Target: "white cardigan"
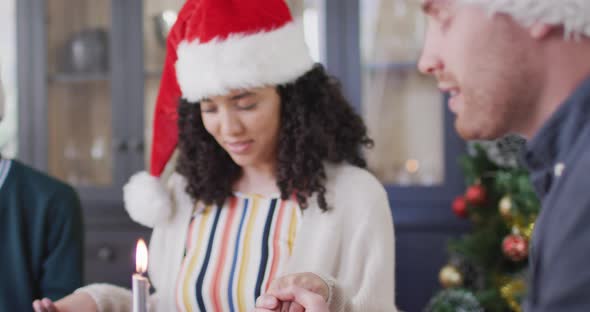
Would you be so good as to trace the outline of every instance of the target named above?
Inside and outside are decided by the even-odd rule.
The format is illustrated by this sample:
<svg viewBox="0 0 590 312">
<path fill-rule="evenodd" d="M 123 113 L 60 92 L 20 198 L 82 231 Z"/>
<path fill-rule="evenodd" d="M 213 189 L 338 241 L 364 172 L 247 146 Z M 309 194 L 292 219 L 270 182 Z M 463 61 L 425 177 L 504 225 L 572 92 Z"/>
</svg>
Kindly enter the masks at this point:
<svg viewBox="0 0 590 312">
<path fill-rule="evenodd" d="M 323 213 L 318 206 L 315 196 L 308 200 L 309 206 L 304 210 L 291 257 L 284 272 L 279 272 L 277 276 L 301 272 L 312 272 L 322 277 L 330 287 L 329 311 L 396 311 L 394 300 L 394 237 L 392 217 L 386 192 L 378 180 L 365 170 L 346 164 L 326 164 L 326 200 L 331 210 Z M 154 227 L 149 248 L 150 263 L 149 275 L 156 292 L 150 299 L 151 311 L 176 311 L 175 299 L 176 281 L 180 269 L 188 226 L 194 202 L 185 192 L 186 180 L 176 173 L 171 176 L 168 184 L 172 197 L 173 210 L 168 218 Z M 97 303 L 100 311 L 131 311 L 131 295 L 129 290 L 106 284 L 93 284 L 77 290 L 89 293 Z"/>
</svg>

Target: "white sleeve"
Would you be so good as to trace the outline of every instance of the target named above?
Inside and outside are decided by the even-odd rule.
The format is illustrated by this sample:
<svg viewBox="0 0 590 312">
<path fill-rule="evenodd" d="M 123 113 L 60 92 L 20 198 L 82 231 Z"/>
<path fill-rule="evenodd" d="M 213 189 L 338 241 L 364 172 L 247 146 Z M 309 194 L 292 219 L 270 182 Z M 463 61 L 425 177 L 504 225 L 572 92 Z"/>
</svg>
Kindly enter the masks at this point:
<svg viewBox="0 0 590 312">
<path fill-rule="evenodd" d="M 366 208 L 359 214 L 351 214 L 351 218 L 355 218 L 354 222 L 355 226 L 350 231 L 348 253 L 347 269 L 357 271 L 357 278 L 353 281 L 349 280 L 344 283 L 330 277 L 322 276 L 330 288 L 330 296 L 328 300 L 331 312 L 397 311 L 395 306 L 394 257 L 394 240 L 393 221 L 386 192 L 381 185 L 373 185 L 366 193 L 368 199 Z"/>
</svg>

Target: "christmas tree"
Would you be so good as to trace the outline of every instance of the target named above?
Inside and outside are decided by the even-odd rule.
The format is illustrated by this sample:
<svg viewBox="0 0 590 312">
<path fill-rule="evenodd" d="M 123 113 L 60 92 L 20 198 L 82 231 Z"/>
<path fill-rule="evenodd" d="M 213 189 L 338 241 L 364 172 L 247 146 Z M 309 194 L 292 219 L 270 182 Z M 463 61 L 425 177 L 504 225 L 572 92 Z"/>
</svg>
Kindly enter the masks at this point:
<svg viewBox="0 0 590 312">
<path fill-rule="evenodd" d="M 470 152 L 460 160 L 468 187 L 463 195 L 457 197 L 452 204 L 452 210 L 458 217 L 468 219 L 472 224 L 472 231 L 460 238 L 450 241 L 448 247 L 449 263 L 440 270 L 439 279 L 444 289 L 432 298 L 425 310 L 430 312 L 463 311 L 521 311 L 520 303 L 526 292 L 526 273 L 528 254 L 528 245 L 539 210 L 540 204 L 529 180 L 527 171 L 519 165 L 517 159 L 525 140 L 516 137 L 511 137 L 495 142 L 477 143 L 470 145 Z"/>
</svg>

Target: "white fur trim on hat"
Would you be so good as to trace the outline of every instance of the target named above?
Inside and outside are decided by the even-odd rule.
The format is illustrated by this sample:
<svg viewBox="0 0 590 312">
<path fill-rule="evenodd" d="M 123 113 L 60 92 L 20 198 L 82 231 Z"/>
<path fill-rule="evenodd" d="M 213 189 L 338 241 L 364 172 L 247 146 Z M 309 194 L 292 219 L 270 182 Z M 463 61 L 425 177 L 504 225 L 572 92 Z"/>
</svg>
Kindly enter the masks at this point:
<svg viewBox="0 0 590 312">
<path fill-rule="evenodd" d="M 168 219 L 171 215 L 172 208 L 170 198 L 165 188 L 157 177 L 152 176 L 147 172 L 143 171 L 132 176 L 127 184 L 123 188 L 125 208 L 133 221 L 148 227 L 153 227 Z"/>
<path fill-rule="evenodd" d="M 175 66 L 178 82 L 182 93 L 182 97 L 191 102 L 196 102 L 208 96 L 228 94 L 231 90 L 266 86 L 287 83 L 295 80 L 313 67 L 313 61 L 304 40 L 303 28 L 300 22 L 290 22 L 279 28 L 271 31 L 252 34 L 241 34 L 231 35 L 224 40 L 215 39 L 203 44 L 195 40 L 191 42 L 183 41 L 178 45 L 177 52 L 178 58 Z"/>
<path fill-rule="evenodd" d="M 476 4 L 482 6 L 491 13 L 499 12 L 509 14 L 518 21 L 528 26 L 535 22 L 539 22 L 554 25 L 563 25 L 565 30 L 566 36 L 577 36 L 582 35 L 590 37 L 590 0 L 461 0 L 462 2 Z"/>
</svg>

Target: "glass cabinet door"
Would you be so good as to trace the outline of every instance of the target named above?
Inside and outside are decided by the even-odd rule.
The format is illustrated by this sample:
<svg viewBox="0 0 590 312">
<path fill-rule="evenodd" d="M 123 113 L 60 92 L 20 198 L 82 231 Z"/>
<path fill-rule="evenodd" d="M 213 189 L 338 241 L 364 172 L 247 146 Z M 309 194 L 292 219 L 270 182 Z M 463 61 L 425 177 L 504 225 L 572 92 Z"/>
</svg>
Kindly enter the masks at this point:
<svg viewBox="0 0 590 312">
<path fill-rule="evenodd" d="M 3 31 L 0 32 L 0 130 L 0 154 L 4 157 L 11 158 L 16 156 L 18 143 L 17 126 L 17 87 L 16 83 L 17 77 L 16 46 L 16 0 L 4 0 L 0 2 L 0 27 Z"/>
<path fill-rule="evenodd" d="M 143 0 L 143 27 L 144 71 L 144 135 L 146 148 L 144 156 L 145 167 L 149 169 L 149 161 L 150 157 L 153 131 L 153 118 L 157 95 L 159 90 L 160 80 L 165 59 L 166 49 L 166 39 L 169 30 L 176 20 L 177 14 L 186 0 Z"/>
<path fill-rule="evenodd" d="M 375 141 L 375 146 L 367 155 L 370 168 L 383 182 L 390 185 L 407 186 L 436 186 L 444 183 L 445 176 L 444 147 L 444 130 L 445 114 L 442 95 L 437 88 L 434 79 L 424 76 L 417 71 L 416 66 L 422 45 L 425 28 L 425 18 L 421 11 L 419 1 L 397 0 L 360 0 L 360 32 L 362 95 L 362 111 L 371 136 Z"/>
<path fill-rule="evenodd" d="M 111 11 L 110 1 L 79 0 L 50 0 L 45 2 L 45 20 L 47 85 L 46 89 L 48 153 L 47 168 L 50 174 L 77 187 L 105 187 L 113 184 L 114 161 L 113 157 L 112 108 L 111 84 L 110 79 Z"/>
<path fill-rule="evenodd" d="M 324 33 L 324 26 L 325 20 L 324 16 L 325 12 L 325 0 L 288 0 L 287 3 L 289 4 L 292 14 L 295 19 L 303 24 L 304 30 L 305 40 L 310 52 L 312 59 L 316 62 L 320 62 L 324 61 L 324 44 L 325 40 Z"/>
</svg>

